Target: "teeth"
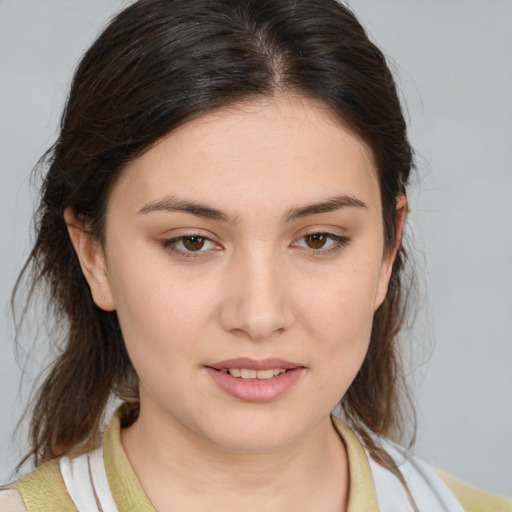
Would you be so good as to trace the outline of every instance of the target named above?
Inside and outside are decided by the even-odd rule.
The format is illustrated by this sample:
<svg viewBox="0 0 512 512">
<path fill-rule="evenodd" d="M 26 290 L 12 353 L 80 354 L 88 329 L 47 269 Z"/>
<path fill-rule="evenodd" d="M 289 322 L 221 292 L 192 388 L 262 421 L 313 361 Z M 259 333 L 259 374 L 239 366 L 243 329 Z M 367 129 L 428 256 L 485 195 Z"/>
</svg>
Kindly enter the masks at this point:
<svg viewBox="0 0 512 512">
<path fill-rule="evenodd" d="M 274 372 L 273 369 L 270 369 L 266 370 L 262 370 L 257 372 L 256 377 L 259 379 L 268 379 L 273 377 L 274 376 Z"/>
<path fill-rule="evenodd" d="M 265 370 L 241 369 L 232 368 L 230 369 L 222 369 L 221 372 L 229 374 L 234 377 L 246 379 L 259 379 L 263 380 L 272 378 L 282 374 L 286 372 L 286 370 L 282 368 L 269 369 Z"/>
<path fill-rule="evenodd" d="M 241 374 L 241 377 L 244 379 L 253 379 L 257 377 L 257 372 L 256 370 L 248 369 L 242 369 L 240 370 Z"/>
</svg>

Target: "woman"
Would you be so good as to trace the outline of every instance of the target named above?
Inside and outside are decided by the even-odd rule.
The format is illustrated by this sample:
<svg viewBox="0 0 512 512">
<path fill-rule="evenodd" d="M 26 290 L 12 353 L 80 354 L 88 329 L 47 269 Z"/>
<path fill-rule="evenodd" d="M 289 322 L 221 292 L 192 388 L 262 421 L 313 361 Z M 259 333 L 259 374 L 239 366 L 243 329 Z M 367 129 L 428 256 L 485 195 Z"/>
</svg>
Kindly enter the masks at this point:
<svg viewBox="0 0 512 512">
<path fill-rule="evenodd" d="M 66 329 L 64 348 L 39 392 L 32 418 L 32 456 L 37 467 L 0 494 L 8 510 L 201 510 L 243 506 L 245 510 L 478 510 L 512 510 L 510 501 L 477 492 L 437 472 L 396 445 L 402 425 L 402 377 L 395 340 L 404 315 L 402 228 L 407 210 L 406 186 L 413 160 L 394 83 L 384 59 L 350 12 L 332 0 L 145 1 L 136 2 L 116 17 L 83 58 L 75 76 L 57 143 L 47 155 L 49 169 L 43 189 L 36 243 L 31 256 L 35 282 L 48 285 L 57 319 Z M 101 439 L 101 421 L 112 395 L 123 401 Z M 329 416 L 340 397 L 346 424 Z"/>
</svg>

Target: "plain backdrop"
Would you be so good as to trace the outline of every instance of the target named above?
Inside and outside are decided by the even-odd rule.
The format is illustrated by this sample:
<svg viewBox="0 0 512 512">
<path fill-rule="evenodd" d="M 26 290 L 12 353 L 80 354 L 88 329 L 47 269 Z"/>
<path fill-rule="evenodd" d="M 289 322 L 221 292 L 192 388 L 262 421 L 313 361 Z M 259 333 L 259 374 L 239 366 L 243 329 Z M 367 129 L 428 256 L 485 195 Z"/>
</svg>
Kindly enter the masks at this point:
<svg viewBox="0 0 512 512">
<path fill-rule="evenodd" d="M 410 367 L 412 383 L 415 389 L 418 417 L 416 452 L 432 463 L 473 484 L 512 497 L 512 0 L 353 0 L 349 3 L 388 57 L 401 89 L 418 166 L 410 190 L 409 236 L 414 247 L 420 292 L 417 307 L 417 323 L 406 339 L 414 354 Z M 14 328 L 8 309 L 9 296 L 17 274 L 30 249 L 30 221 L 36 194 L 29 181 L 32 166 L 54 139 L 62 107 L 76 63 L 107 19 L 128 1 L 116 0 L 0 0 L 0 415 L 0 482 L 10 481 L 12 469 L 25 447 L 23 425 L 13 440 L 12 435 L 41 362 L 38 357 L 46 340 L 44 330 L 35 326 L 24 335 L 17 363 L 15 359 Z M 26 367 L 24 382 L 20 388 L 21 367 Z"/>
</svg>

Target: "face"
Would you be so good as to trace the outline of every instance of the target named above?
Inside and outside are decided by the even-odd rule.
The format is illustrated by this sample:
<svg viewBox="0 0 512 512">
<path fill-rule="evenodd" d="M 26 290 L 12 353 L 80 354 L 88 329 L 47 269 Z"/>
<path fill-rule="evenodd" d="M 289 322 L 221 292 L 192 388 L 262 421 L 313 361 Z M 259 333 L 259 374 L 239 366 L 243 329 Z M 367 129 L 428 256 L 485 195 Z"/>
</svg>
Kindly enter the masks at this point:
<svg viewBox="0 0 512 512">
<path fill-rule="evenodd" d="M 378 178 L 368 148 L 315 101 L 282 97 L 208 114 L 177 129 L 125 168 L 108 201 L 104 254 L 106 268 L 100 307 L 117 310 L 127 349 L 140 380 L 141 417 L 165 422 L 168 427 L 226 450 L 271 451 L 299 439 L 329 421 L 329 411 L 348 389 L 363 361 L 368 347 L 374 311 L 384 299 L 393 259 L 384 253 L 383 226 Z"/>
</svg>

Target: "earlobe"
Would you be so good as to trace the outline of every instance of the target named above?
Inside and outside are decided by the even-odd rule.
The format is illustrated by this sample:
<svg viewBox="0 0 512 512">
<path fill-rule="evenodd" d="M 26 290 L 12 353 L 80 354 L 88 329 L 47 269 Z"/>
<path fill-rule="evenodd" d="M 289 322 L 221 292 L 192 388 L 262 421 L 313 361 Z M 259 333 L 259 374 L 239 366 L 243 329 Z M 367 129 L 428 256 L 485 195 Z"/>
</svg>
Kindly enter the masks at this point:
<svg viewBox="0 0 512 512">
<path fill-rule="evenodd" d="M 76 218 L 70 206 L 64 212 L 64 217 L 68 230 L 69 236 L 78 258 L 84 276 L 88 283 L 93 300 L 98 307 L 106 311 L 111 311 L 115 309 L 115 305 L 112 294 L 106 268 L 106 262 L 103 248 L 98 240 L 88 233 L 85 228 L 84 223 Z"/>
<path fill-rule="evenodd" d="M 377 310 L 383 302 L 386 296 L 393 267 L 398 251 L 401 245 L 404 226 L 408 203 L 407 197 L 404 193 L 400 193 L 396 198 L 395 221 L 395 240 L 392 248 L 384 257 L 382 262 L 377 291 L 374 306 L 374 310 Z"/>
</svg>

